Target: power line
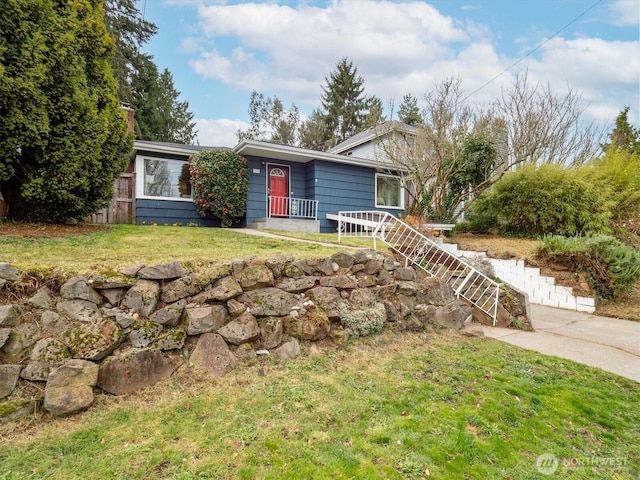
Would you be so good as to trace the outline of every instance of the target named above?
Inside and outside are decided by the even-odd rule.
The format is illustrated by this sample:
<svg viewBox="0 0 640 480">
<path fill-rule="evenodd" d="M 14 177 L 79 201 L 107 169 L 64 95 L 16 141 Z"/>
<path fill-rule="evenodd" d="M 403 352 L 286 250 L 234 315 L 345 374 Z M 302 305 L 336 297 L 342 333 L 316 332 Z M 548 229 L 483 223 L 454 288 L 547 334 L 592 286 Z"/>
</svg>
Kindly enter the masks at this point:
<svg viewBox="0 0 640 480">
<path fill-rule="evenodd" d="M 543 42 L 538 45 L 501 72 L 486 82 L 461 100 L 463 102 L 490 84 L 524 60 L 560 34 L 570 26 L 576 22 L 604 0 L 598 0 L 592 5 L 564 26 Z"/>
</svg>

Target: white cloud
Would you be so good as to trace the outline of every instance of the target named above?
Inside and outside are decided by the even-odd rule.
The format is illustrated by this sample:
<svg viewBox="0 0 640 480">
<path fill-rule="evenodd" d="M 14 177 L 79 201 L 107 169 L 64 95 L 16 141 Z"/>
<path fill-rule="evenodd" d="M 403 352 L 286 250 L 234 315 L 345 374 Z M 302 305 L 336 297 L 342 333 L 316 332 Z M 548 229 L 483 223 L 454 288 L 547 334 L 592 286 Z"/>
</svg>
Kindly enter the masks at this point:
<svg viewBox="0 0 640 480">
<path fill-rule="evenodd" d="M 487 25 L 460 21 L 442 14 L 436 8 L 423 1 L 333 0 L 322 8 L 301 1 L 295 8 L 272 2 L 198 4 L 199 21 L 182 47 L 193 53 L 189 65 L 200 77 L 217 80 L 236 89 L 261 91 L 267 95 L 278 95 L 285 104 L 296 103 L 304 112 L 318 105 L 324 80 L 342 57 L 349 57 L 365 80 L 366 93 L 379 96 L 386 107 L 391 99 L 397 108 L 404 94 L 411 93 L 419 99 L 437 82 L 452 76 L 460 77 L 466 93 L 484 87 L 472 96 L 471 101 L 487 103 L 499 96 L 501 87 L 510 83 L 518 72 L 528 69 L 531 79 L 549 84 L 561 93 L 569 86 L 583 93 L 590 114 L 596 121 L 611 122 L 611 112 L 618 112 L 626 105 L 632 106 L 630 120 L 638 124 L 640 62 L 638 41 L 612 41 L 586 37 L 575 39 L 555 38 L 530 57 L 483 87 L 517 60 L 500 54 L 494 36 Z M 638 25 L 639 0 L 617 0 L 610 6 L 627 25 Z M 221 134 L 232 120 L 219 120 L 214 133 Z M 227 141 L 235 145 L 235 132 L 239 127 L 233 127 Z M 210 143 L 220 144 L 213 135 Z M 201 131 L 212 126 L 202 124 Z"/>
<path fill-rule="evenodd" d="M 205 146 L 228 147 L 234 147 L 238 143 L 236 134 L 237 130 L 244 130 L 249 127 L 249 123 L 240 120 L 196 118 L 195 121 L 198 132 L 197 137 L 198 144 Z"/>
<path fill-rule="evenodd" d="M 637 0 L 616 0 L 611 4 L 611 8 L 614 18 L 614 24 L 622 26 L 636 26 L 640 25 L 640 2 Z"/>
<path fill-rule="evenodd" d="M 529 72 L 533 79 L 550 84 L 552 88 L 563 91 L 570 87 L 582 93 L 583 99 L 589 104 L 587 112 L 596 121 L 612 123 L 616 115 L 626 106 L 631 106 L 630 119 L 635 124 L 639 116 L 638 107 L 640 103 L 640 58 L 638 54 L 640 42 L 607 41 L 595 38 L 584 38 L 573 40 L 566 40 L 562 38 L 556 38 L 544 46 L 540 60 L 529 62 Z"/>
</svg>

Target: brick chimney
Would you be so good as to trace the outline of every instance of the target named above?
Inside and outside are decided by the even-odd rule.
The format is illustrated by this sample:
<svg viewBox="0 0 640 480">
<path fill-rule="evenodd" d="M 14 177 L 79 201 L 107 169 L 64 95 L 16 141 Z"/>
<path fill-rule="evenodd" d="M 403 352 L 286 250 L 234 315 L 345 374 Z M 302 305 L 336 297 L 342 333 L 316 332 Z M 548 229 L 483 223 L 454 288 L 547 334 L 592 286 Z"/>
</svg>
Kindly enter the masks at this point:
<svg viewBox="0 0 640 480">
<path fill-rule="evenodd" d="M 121 109 L 125 111 L 128 125 L 128 131 L 133 132 L 135 128 L 134 110 L 131 108 L 130 104 L 126 103 L 121 103 Z"/>
</svg>

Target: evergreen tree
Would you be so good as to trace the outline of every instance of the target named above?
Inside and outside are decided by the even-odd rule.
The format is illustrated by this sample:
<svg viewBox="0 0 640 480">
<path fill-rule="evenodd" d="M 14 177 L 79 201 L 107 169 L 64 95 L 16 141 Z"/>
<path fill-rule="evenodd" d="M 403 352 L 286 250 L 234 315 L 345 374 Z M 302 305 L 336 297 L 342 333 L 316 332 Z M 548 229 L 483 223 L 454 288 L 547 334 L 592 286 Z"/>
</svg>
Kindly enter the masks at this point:
<svg viewBox="0 0 640 480">
<path fill-rule="evenodd" d="M 629 153 L 640 153 L 640 128 L 635 128 L 628 122 L 628 113 L 631 107 L 625 107 L 618 115 L 616 118 L 615 127 L 609 135 L 608 137 L 611 142 L 601 145 L 601 147 L 605 153 L 611 147 L 617 149 L 621 149 Z"/>
<path fill-rule="evenodd" d="M 9 207 L 10 218 L 52 221 L 60 221 L 70 218 L 81 218 L 97 211 L 112 199 L 114 179 L 125 169 L 131 145 L 126 122 L 117 97 L 117 84 L 110 66 L 115 45 L 105 26 L 102 2 L 94 0 L 11 0 L 0 3 L 0 145 L 0 191 Z"/>
<path fill-rule="evenodd" d="M 398 117 L 399 121 L 412 126 L 421 126 L 424 122 L 419 110 L 416 97 L 409 93 L 409 94 L 404 95 L 403 100 L 398 109 Z"/>
<path fill-rule="evenodd" d="M 178 100 L 180 93 L 175 88 L 171 73 L 165 69 L 161 75 L 151 56 L 140 53 L 140 48 L 149 41 L 157 31 L 157 25 L 145 20 L 136 6 L 136 0 L 106 0 L 106 23 L 116 43 L 116 51 L 111 62 L 119 84 L 119 100 L 130 104 L 135 113 L 137 139 L 182 143 L 192 143 L 197 133 L 188 102 Z"/>
<path fill-rule="evenodd" d="M 384 110 L 382 102 L 380 98 L 376 96 L 371 96 L 366 99 L 366 105 L 367 113 L 364 121 L 362 127 L 363 130 L 369 128 L 374 127 L 386 121 L 386 117 L 384 115 Z"/>
<path fill-rule="evenodd" d="M 141 55 L 135 60 L 136 72 L 132 82 L 133 96 L 132 105 L 135 111 L 136 136 L 141 139 L 155 141 L 169 142 L 185 144 L 192 143 L 195 139 L 196 132 L 192 114 L 188 110 L 188 101 L 178 101 L 180 92 L 175 89 L 171 73 L 166 69 L 160 74 L 151 56 Z"/>
<path fill-rule="evenodd" d="M 136 6 L 136 0 L 105 0 L 106 15 L 105 20 L 110 33 L 116 41 L 116 50 L 111 62 L 114 73 L 118 81 L 119 89 L 119 97 L 122 102 L 131 104 L 133 100 L 131 80 L 136 69 L 134 65 L 141 47 L 148 42 L 157 31 L 157 26 L 153 23 L 143 19 L 142 15 Z"/>
<path fill-rule="evenodd" d="M 339 143 L 361 131 L 366 117 L 366 102 L 364 94 L 364 80 L 357 72 L 357 68 L 345 57 L 337 65 L 335 71 L 331 72 L 329 79 L 325 78 L 326 84 L 323 88 L 322 104 L 325 114 L 326 133 L 328 136 L 325 140 L 329 147 Z"/>
</svg>

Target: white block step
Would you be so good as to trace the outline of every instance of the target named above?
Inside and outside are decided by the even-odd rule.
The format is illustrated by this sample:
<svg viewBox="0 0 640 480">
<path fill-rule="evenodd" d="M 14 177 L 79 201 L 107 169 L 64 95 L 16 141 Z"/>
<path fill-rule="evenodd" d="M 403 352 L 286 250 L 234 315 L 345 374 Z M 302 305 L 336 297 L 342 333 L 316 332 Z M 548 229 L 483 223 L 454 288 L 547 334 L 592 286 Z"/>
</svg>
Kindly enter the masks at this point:
<svg viewBox="0 0 640 480">
<path fill-rule="evenodd" d="M 508 260 L 489 258 L 491 263 L 498 278 L 507 283 L 528 294 L 530 303 L 539 304 L 590 313 L 595 312 L 595 300 L 592 298 L 575 296 L 571 287 L 556 285 L 555 278 L 541 275 L 538 267 L 527 267 L 524 260 Z M 454 255 L 465 258 L 477 256 L 486 257 L 486 252 L 478 252 L 462 250 L 458 250 L 457 245 L 446 244 L 441 245 Z"/>
</svg>

